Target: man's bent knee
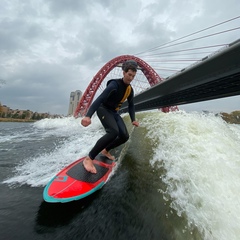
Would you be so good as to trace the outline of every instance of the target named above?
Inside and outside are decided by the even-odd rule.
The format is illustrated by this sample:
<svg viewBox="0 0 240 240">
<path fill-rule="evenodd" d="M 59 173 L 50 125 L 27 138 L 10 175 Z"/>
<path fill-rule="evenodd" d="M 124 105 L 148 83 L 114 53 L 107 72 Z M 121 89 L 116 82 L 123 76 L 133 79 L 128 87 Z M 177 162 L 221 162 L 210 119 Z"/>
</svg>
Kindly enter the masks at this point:
<svg viewBox="0 0 240 240">
<path fill-rule="evenodd" d="M 116 139 L 119 133 L 120 132 L 115 129 L 108 129 L 106 131 L 109 135 L 109 139 L 110 137 L 112 141 L 113 140 Z"/>
</svg>

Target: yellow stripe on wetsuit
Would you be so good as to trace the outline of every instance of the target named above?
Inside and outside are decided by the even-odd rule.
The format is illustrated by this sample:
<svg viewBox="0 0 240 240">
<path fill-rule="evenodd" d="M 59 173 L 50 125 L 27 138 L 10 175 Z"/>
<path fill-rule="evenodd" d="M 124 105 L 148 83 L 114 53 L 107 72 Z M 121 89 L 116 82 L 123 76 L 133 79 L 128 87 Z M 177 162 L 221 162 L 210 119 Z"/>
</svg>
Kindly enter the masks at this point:
<svg viewBox="0 0 240 240">
<path fill-rule="evenodd" d="M 114 110 L 118 111 L 120 108 L 123 102 L 127 99 L 131 92 L 131 86 L 129 85 L 126 90 L 124 95 L 122 99 L 118 105 L 118 107 Z"/>
</svg>

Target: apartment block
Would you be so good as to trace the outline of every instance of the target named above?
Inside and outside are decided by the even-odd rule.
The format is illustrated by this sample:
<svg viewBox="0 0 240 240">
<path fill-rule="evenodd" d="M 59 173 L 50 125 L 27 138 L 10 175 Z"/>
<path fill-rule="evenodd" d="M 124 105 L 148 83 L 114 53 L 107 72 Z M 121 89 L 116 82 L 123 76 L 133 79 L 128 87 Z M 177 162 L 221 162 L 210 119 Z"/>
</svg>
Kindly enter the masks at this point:
<svg viewBox="0 0 240 240">
<path fill-rule="evenodd" d="M 80 100 L 82 96 L 82 92 L 79 90 L 74 91 L 76 92 L 71 92 L 70 97 L 68 112 L 68 116 L 70 116 L 74 115 L 74 113 Z"/>
</svg>

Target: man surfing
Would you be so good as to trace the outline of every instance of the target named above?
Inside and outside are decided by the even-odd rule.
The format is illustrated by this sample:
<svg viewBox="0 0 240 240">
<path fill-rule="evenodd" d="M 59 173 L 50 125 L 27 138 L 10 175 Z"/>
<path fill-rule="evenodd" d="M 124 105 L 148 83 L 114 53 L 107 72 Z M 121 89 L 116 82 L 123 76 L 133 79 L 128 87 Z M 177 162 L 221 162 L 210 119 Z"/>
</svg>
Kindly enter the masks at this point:
<svg viewBox="0 0 240 240">
<path fill-rule="evenodd" d="M 99 139 L 91 150 L 88 155 L 83 162 L 84 168 L 88 171 L 92 173 L 98 173 L 93 163 L 94 159 L 100 152 L 111 160 L 115 160 L 115 157 L 111 155 L 109 151 L 114 148 L 115 148 L 124 143 L 129 139 L 129 135 L 125 124 L 122 118 L 118 112 L 123 102 L 127 99 L 128 103 L 128 111 L 133 125 L 137 127 L 140 125 L 135 119 L 135 112 L 134 105 L 133 101 L 134 93 L 131 83 L 136 75 L 137 69 L 137 64 L 134 60 L 129 60 L 124 62 L 122 67 L 123 73 L 123 78 L 119 79 L 113 79 L 108 81 L 107 86 L 100 96 L 93 102 L 85 116 L 81 121 L 81 123 L 85 128 L 91 124 L 91 118 L 94 113 L 97 112 L 97 115 L 106 131 L 106 134 Z"/>
</svg>

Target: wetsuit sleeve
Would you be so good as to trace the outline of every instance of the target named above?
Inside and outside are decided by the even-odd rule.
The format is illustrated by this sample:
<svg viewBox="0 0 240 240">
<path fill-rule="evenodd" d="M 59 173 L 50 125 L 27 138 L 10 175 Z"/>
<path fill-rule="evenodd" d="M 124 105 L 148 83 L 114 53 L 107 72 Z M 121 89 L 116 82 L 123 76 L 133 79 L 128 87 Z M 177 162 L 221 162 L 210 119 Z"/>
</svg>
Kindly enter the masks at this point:
<svg viewBox="0 0 240 240">
<path fill-rule="evenodd" d="M 134 93 L 133 88 L 130 95 L 128 98 L 128 111 L 132 122 L 135 121 L 135 110 L 133 98 L 134 97 Z"/>
<path fill-rule="evenodd" d="M 101 103 L 105 102 L 110 95 L 114 92 L 117 91 L 118 86 L 116 82 L 115 81 L 111 81 L 107 87 L 105 89 L 99 96 L 92 104 L 89 109 L 86 115 L 86 117 L 90 117 L 91 118 L 92 116 L 99 107 L 101 104 Z"/>
</svg>

